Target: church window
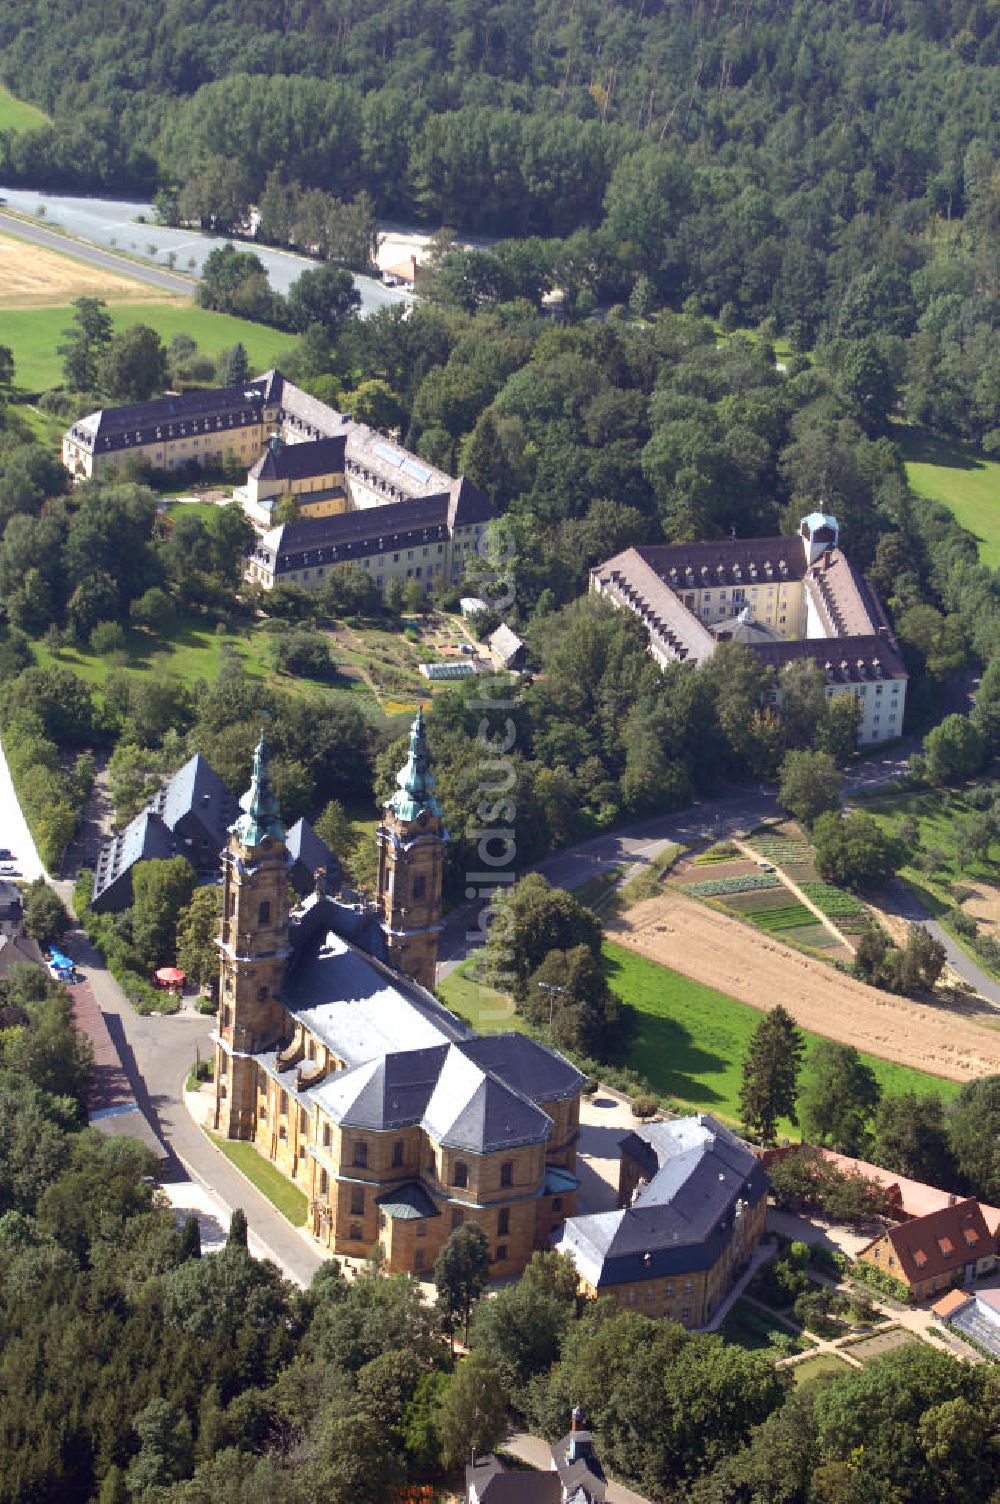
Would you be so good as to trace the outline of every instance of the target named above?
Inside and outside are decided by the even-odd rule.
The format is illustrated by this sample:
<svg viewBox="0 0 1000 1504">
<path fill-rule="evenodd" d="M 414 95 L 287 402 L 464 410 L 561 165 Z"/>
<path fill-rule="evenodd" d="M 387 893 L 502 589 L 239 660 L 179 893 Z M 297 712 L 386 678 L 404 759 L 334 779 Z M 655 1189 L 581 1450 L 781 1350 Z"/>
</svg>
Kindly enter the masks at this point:
<svg viewBox="0 0 1000 1504">
<path fill-rule="evenodd" d="M 267 999 L 268 995 L 268 989 L 267 985 L 260 985 L 257 990 L 257 997 L 258 1001 L 263 1001 Z"/>
<path fill-rule="evenodd" d="M 363 1187 L 359 1186 L 355 1186 L 351 1188 L 350 1204 L 350 1212 L 352 1216 L 360 1216 L 364 1214 L 365 1208 L 365 1192 Z"/>
<path fill-rule="evenodd" d="M 502 1208 L 498 1211 L 497 1230 L 498 1235 L 503 1236 L 509 1234 L 510 1228 L 510 1213 L 509 1208 Z"/>
<path fill-rule="evenodd" d="M 452 1184 L 457 1187 L 464 1188 L 468 1186 L 468 1166 L 463 1162 L 459 1161 L 453 1166 Z"/>
<path fill-rule="evenodd" d="M 413 900 L 424 899 L 426 891 L 426 876 L 422 874 L 414 875 L 412 886 L 412 896 Z"/>
<path fill-rule="evenodd" d="M 392 1164 L 393 1167 L 401 1167 L 404 1162 L 404 1145 L 403 1141 L 396 1141 L 393 1147 Z"/>
<path fill-rule="evenodd" d="M 270 901 L 264 900 L 258 905 L 258 924 L 263 926 L 270 922 Z"/>
<path fill-rule="evenodd" d="M 500 1184 L 501 1188 L 509 1188 L 513 1186 L 513 1174 L 514 1168 L 513 1161 L 507 1160 L 501 1163 L 500 1172 Z"/>
<path fill-rule="evenodd" d="M 416 1231 L 416 1238 L 425 1238 L 427 1234 L 427 1227 L 425 1219 L 421 1219 L 417 1222 Z"/>
<path fill-rule="evenodd" d="M 349 1239 L 353 1241 L 361 1241 L 363 1237 L 363 1231 L 360 1223 L 352 1222 L 349 1229 Z"/>
<path fill-rule="evenodd" d="M 360 1140 L 354 1143 L 353 1160 L 354 1167 L 367 1168 L 368 1164 L 368 1144 L 364 1141 Z"/>
</svg>

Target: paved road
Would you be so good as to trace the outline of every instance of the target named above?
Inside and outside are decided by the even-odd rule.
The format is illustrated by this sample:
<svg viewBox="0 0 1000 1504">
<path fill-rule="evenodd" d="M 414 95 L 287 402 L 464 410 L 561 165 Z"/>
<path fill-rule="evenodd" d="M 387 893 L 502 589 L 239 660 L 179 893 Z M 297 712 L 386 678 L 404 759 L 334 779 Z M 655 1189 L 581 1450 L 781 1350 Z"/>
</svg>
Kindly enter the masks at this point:
<svg viewBox="0 0 1000 1504">
<path fill-rule="evenodd" d="M 66 236 L 41 224 L 29 223 L 8 214 L 0 213 L 0 231 L 65 255 L 70 255 L 89 264 L 152 286 L 158 289 L 188 297 L 193 295 L 195 283 L 193 278 L 180 275 L 144 262 L 134 262 L 125 257 L 83 242 L 71 240 Z"/>
<path fill-rule="evenodd" d="M 885 909 L 913 923 L 922 924 L 944 947 L 949 967 L 994 1006 L 1000 1007 L 1000 984 L 987 973 L 960 947 L 952 936 L 933 918 L 901 879 L 893 879 L 887 887 Z"/>
<path fill-rule="evenodd" d="M 143 1016 L 136 1013 L 81 931 L 73 931 L 63 945 L 90 982 L 140 1106 L 174 1158 L 163 1178 L 169 1182 L 191 1177 L 209 1187 L 229 1210 L 239 1205 L 245 1210 L 250 1228 L 273 1259 L 297 1282 L 307 1286 L 323 1258 L 221 1154 L 191 1117 L 183 1102 L 184 1083 L 198 1050 L 204 1060 L 211 1052 L 210 1038 L 211 1018 L 192 1013 Z"/>
<path fill-rule="evenodd" d="M 43 228 L 35 219 L 37 208 L 44 205 L 46 221 L 78 238 L 74 243 L 56 232 L 53 239 L 37 242 L 144 281 L 139 263 L 114 257 L 115 248 L 141 260 L 149 270 L 157 270 L 170 281 L 156 280 L 153 285 L 190 296 L 205 260 L 212 250 L 229 242 L 257 255 L 266 268 L 272 288 L 284 294 L 305 270 L 314 269 L 318 263 L 294 253 L 231 237 L 207 235 L 190 229 L 155 225 L 155 212 L 151 203 L 49 193 L 23 189 L 8 189 L 4 195 L 10 209 L 33 218 L 26 228 L 31 230 Z M 353 280 L 361 298 L 361 316 L 365 318 L 384 306 L 414 301 L 411 293 L 388 287 L 374 277 L 355 275 Z M 17 234 L 24 223 L 7 214 L 0 227 Z M 191 274 L 185 277 L 169 271 L 168 256 L 174 256 L 177 269 Z M 100 260 L 92 260 L 87 247 L 100 248 Z M 147 222 L 138 223 L 141 214 Z"/>
<path fill-rule="evenodd" d="M 571 890 L 617 867 L 631 875 L 655 860 L 669 846 L 703 840 L 718 841 L 748 830 L 780 813 L 774 788 L 763 787 L 757 790 L 738 789 L 698 802 L 686 810 L 651 818 L 635 825 L 594 838 L 546 858 L 530 869 L 542 873 L 553 885 Z M 469 905 L 453 912 L 446 923 L 439 952 L 443 976 L 475 950 L 482 937 L 476 927 L 477 905 Z M 845 797 L 899 778 L 906 770 L 909 749 L 904 747 L 866 761 L 844 781 Z"/>
</svg>

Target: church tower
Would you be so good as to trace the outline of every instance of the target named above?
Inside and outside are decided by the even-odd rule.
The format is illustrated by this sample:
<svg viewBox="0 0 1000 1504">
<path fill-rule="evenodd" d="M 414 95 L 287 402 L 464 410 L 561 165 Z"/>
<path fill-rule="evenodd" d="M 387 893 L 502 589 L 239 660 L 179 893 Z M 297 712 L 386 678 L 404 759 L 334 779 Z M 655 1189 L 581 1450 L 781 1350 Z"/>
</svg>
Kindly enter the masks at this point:
<svg viewBox="0 0 1000 1504">
<path fill-rule="evenodd" d="M 252 1055 L 277 1045 L 285 1029 L 286 1014 L 278 999 L 289 951 L 289 859 L 277 801 L 270 782 L 267 751 L 263 733 L 254 754 L 251 785 L 239 803 L 243 812 L 232 826 L 223 858 L 223 908 L 220 947 L 220 999 L 215 1054 L 215 1130 L 230 1138 L 253 1138 L 255 1130 L 257 1065 Z"/>
<path fill-rule="evenodd" d="M 441 927 L 444 843 L 447 839 L 440 805 L 433 794 L 434 780 L 429 771 L 422 708 L 411 726 L 409 756 L 397 777 L 398 791 L 387 801 L 377 835 L 379 850 L 378 891 L 389 964 L 431 990 L 435 984 L 438 941 Z"/>
</svg>

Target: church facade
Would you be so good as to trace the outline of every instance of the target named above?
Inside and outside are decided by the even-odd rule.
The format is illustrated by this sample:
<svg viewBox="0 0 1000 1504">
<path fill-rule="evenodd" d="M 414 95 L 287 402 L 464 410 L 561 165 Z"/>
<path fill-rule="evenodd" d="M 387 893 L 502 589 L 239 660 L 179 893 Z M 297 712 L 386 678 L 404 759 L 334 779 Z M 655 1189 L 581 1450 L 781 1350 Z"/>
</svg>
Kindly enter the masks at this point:
<svg viewBox="0 0 1000 1504">
<path fill-rule="evenodd" d="M 223 855 L 220 1005 L 215 1037 L 215 1131 L 248 1141 L 306 1193 L 311 1234 L 334 1253 L 361 1258 L 380 1244 L 389 1271 L 427 1275 L 452 1231 L 466 1221 L 478 1223 L 486 1234 L 496 1279 L 519 1274 L 535 1248 L 546 1247 L 576 1205 L 576 1159 L 582 1075 L 559 1053 L 517 1033 L 479 1037 L 433 996 L 446 835 L 429 768 L 421 714 L 411 728 L 409 753 L 379 827 L 378 903 L 367 906 L 329 895 L 319 873 L 316 892 L 293 908 L 286 834 L 271 786 L 263 737 L 255 753 L 253 776 Z"/>
</svg>

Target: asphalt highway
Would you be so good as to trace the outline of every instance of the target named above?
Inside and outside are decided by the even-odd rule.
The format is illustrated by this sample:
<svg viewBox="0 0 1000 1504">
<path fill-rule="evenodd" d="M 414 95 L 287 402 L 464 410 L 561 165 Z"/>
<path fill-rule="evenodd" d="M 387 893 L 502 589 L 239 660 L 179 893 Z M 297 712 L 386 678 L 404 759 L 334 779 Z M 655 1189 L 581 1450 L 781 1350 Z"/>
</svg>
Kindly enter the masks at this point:
<svg viewBox="0 0 1000 1504">
<path fill-rule="evenodd" d="M 161 290 L 191 298 L 195 288 L 195 280 L 145 262 L 136 261 L 78 240 L 72 239 L 41 224 L 30 222 L 0 211 L 0 231 L 18 238 L 122 276 L 127 276 Z"/>
</svg>

